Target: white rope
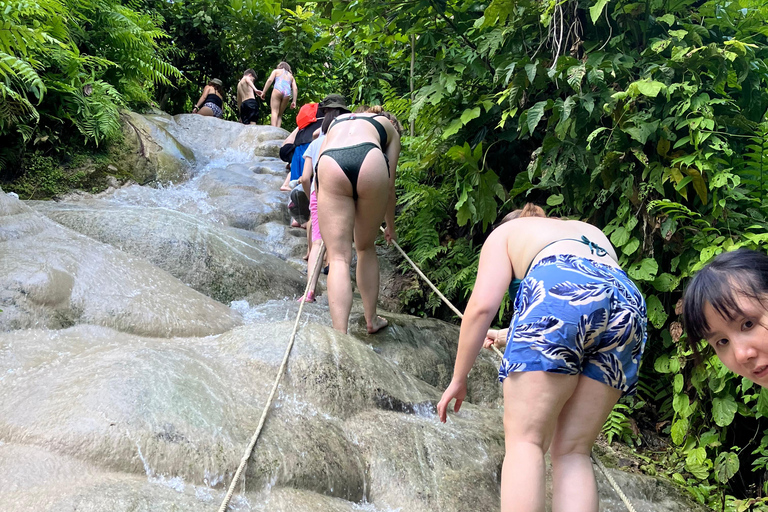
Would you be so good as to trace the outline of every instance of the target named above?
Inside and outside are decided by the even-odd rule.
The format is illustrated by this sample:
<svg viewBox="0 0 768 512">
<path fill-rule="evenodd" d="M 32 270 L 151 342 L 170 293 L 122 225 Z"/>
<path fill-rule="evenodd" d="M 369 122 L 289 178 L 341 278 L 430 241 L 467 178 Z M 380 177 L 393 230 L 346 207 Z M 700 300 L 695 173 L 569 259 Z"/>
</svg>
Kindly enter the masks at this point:
<svg viewBox="0 0 768 512">
<path fill-rule="evenodd" d="M 395 247 L 410 264 L 417 273 L 432 289 L 443 301 L 448 306 L 453 310 L 460 319 L 463 319 L 463 315 L 437 288 L 422 272 L 397 243 L 396 241 L 392 240 L 392 242 Z M 503 355 L 493 343 L 492 347 L 499 357 L 503 357 Z M 381 231 L 384 232 L 384 229 L 380 227 Z"/>
<path fill-rule="evenodd" d="M 636 511 L 627 497 L 622 491 L 619 486 L 596 455 L 593 448 L 591 455 L 592 460 L 593 460 L 605 476 L 613 488 L 616 493 L 623 502 L 629 511 L 630 512 L 636 512 Z"/>
<path fill-rule="evenodd" d="M 419 269 L 396 242 L 392 240 L 393 244 L 414 269 L 452 310 L 456 313 L 459 318 L 463 318 L 463 314 L 451 303 Z M 592 458 L 606 477 L 616 493 L 626 506 L 629 512 L 636 512 L 630 501 L 622 491 L 611 475 L 607 471 L 605 467 L 592 450 Z M 498 356 L 503 358 L 503 355 L 495 345 L 491 345 Z M 384 228 L 380 229 L 384 232 Z"/>
<path fill-rule="evenodd" d="M 230 501 L 233 495 L 238 481 L 256 444 L 265 422 L 267 414 L 273 402 L 280 381 L 286 369 L 289 356 L 293 346 L 298 328 L 300 317 L 302 313 L 308 291 L 314 276 L 319 270 L 323 260 L 323 255 L 324 245 L 321 240 L 320 251 L 313 272 L 308 277 L 307 285 L 302 296 L 304 300 L 301 301 L 289 342 L 286 348 L 282 362 L 268 399 L 263 411 L 258 425 L 241 460 L 240 464 L 233 477 L 226 496 L 219 509 L 219 512 L 226 512 Z"/>
</svg>

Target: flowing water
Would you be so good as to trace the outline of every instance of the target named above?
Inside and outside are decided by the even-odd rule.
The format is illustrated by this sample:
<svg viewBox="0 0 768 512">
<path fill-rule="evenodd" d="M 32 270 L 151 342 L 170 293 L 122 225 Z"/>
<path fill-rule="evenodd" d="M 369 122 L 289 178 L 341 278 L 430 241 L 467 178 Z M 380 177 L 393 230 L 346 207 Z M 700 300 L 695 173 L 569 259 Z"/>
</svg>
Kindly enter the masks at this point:
<svg viewBox="0 0 768 512">
<path fill-rule="evenodd" d="M 94 196 L 78 194 L 57 202 L 24 202 L 0 192 L 0 511 L 200 511 L 217 509 L 262 411 L 291 331 L 305 281 L 305 231 L 289 227 L 285 193 L 278 190 L 287 171 L 275 156 L 286 131 L 269 127 L 246 126 L 201 116 L 130 116 L 134 127 L 158 162 L 172 162 L 177 181 L 149 186 L 131 185 Z M 323 288 L 317 303 L 305 305 L 295 346 L 277 398 L 230 508 L 239 511 L 490 511 L 499 509 L 499 477 L 504 448 L 496 360 L 484 353 L 470 376 L 468 403 L 446 424 L 438 423 L 434 406 L 451 375 L 458 328 L 435 320 L 388 313 L 390 328 L 369 337 L 356 301 L 349 336 L 332 331 Z M 640 511 L 691 510 L 690 504 L 661 481 L 613 471 Z M 601 508 L 619 512 L 624 507 L 601 478 Z"/>
</svg>

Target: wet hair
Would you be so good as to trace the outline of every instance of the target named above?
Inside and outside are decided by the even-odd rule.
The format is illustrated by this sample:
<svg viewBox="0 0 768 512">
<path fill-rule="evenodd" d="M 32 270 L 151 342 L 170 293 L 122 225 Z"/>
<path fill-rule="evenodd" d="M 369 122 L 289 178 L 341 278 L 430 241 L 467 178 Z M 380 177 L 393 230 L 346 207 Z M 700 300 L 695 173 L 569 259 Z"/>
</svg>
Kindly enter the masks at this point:
<svg viewBox="0 0 768 512">
<path fill-rule="evenodd" d="M 356 113 L 364 113 L 368 112 L 369 106 L 364 104 L 360 104 L 362 105 L 357 106 L 353 112 Z"/>
<path fill-rule="evenodd" d="M 708 336 L 710 326 L 703 311 L 709 303 L 713 309 L 724 318 L 731 321 L 744 314 L 738 305 L 738 297 L 742 296 L 756 300 L 764 306 L 768 305 L 768 255 L 758 251 L 747 249 L 740 249 L 736 251 L 722 253 L 695 274 L 685 290 L 683 300 L 683 321 L 687 335 L 687 343 L 698 359 L 700 355 L 699 350 L 700 341 Z"/>
<path fill-rule="evenodd" d="M 339 108 L 333 107 L 335 108 L 323 108 L 323 122 L 321 128 L 322 133 L 326 134 L 331 124 L 336 117 L 349 111 Z"/>
<path fill-rule="evenodd" d="M 283 61 L 282 61 L 277 65 L 277 69 L 282 69 L 289 72 L 289 73 L 293 73 L 292 72 L 290 65 L 287 62 Z"/>
<path fill-rule="evenodd" d="M 398 119 L 393 114 L 389 112 L 384 110 L 380 105 L 374 105 L 369 107 L 366 111 L 368 113 L 372 113 L 383 116 L 389 120 L 392 124 L 398 134 L 398 135 L 402 136 L 403 128 Z"/>
<path fill-rule="evenodd" d="M 247 75 L 249 74 L 253 76 L 255 78 L 257 77 L 256 72 L 251 68 L 249 68 L 244 71 L 243 75 Z"/>
<path fill-rule="evenodd" d="M 546 218 L 547 214 L 545 212 L 541 207 L 532 203 L 526 203 L 522 209 L 516 209 L 509 213 L 503 218 L 499 224 L 500 225 L 514 219 L 525 217 L 537 217 Z"/>
</svg>

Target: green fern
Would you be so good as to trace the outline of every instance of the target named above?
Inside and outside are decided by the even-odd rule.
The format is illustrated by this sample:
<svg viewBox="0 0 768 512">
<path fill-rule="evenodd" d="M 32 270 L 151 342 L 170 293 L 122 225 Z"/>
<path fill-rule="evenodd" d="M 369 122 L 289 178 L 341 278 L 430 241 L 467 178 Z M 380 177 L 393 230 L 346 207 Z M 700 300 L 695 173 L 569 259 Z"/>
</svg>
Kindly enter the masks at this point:
<svg viewBox="0 0 768 512">
<path fill-rule="evenodd" d="M 741 183 L 748 188 L 762 201 L 768 186 L 768 121 L 764 121 L 756 127 L 755 134 L 750 140 L 743 158 L 744 165 L 736 171 L 741 178 Z"/>
<path fill-rule="evenodd" d="M 612 443 L 615 437 L 628 444 L 632 444 L 634 434 L 629 419 L 625 413 L 631 411 L 630 407 L 621 403 L 617 403 L 612 410 L 602 428 L 602 432 L 605 436 L 608 443 Z"/>
</svg>

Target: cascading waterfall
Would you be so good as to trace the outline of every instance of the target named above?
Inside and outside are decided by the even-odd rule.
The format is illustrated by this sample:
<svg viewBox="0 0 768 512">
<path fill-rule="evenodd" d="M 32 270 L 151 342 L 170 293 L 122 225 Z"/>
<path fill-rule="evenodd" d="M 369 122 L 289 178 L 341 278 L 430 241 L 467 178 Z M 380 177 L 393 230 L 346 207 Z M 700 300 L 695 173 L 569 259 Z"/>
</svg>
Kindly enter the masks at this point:
<svg viewBox="0 0 768 512">
<path fill-rule="evenodd" d="M 286 171 L 275 155 L 287 132 L 275 128 L 243 125 L 195 115 L 133 116 L 131 120 L 160 158 L 176 159 L 173 174 L 187 179 L 155 186 L 130 185 L 95 196 L 82 194 L 57 202 L 25 202 L 0 193 L 0 415 L 0 502 L 4 512 L 36 510 L 143 511 L 214 510 L 256 425 L 298 309 L 295 299 L 304 288 L 304 231 L 289 227 L 285 193 L 278 190 Z M 450 378 L 459 329 L 436 320 L 387 313 L 391 326 L 375 336 L 366 335 L 360 304 L 354 306 L 349 336 L 331 330 L 326 301 L 306 305 L 287 374 L 230 510 L 282 512 L 294 510 L 388 512 L 498 510 L 499 476 L 504 450 L 499 386 L 495 385 L 497 363 L 492 354 L 482 354 L 470 377 L 468 403 L 446 425 L 437 422 L 433 407 Z M 640 511 L 693 510 L 693 506 L 659 480 L 613 471 Z M 620 512 L 624 507 L 601 480 L 602 510 Z"/>
</svg>

